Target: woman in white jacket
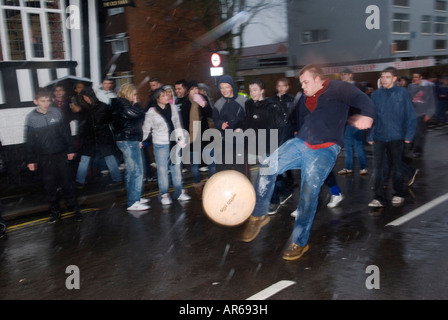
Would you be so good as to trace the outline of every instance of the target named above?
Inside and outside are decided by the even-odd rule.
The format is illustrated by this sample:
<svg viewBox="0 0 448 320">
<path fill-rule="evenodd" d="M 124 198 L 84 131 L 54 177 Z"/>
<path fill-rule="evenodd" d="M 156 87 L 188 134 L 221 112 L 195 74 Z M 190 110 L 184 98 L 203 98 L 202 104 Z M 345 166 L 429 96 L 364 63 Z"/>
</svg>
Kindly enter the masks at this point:
<svg viewBox="0 0 448 320">
<path fill-rule="evenodd" d="M 152 104 L 146 113 L 145 120 L 143 126 L 143 141 L 145 141 L 151 133 L 155 159 L 157 167 L 158 184 L 160 195 L 159 197 L 162 204 L 171 204 L 172 201 L 168 193 L 169 185 L 169 171 L 171 171 L 172 182 L 174 189 L 173 197 L 180 201 L 186 201 L 192 198 L 187 194 L 183 188 L 182 176 L 180 158 L 172 159 L 171 156 L 180 157 L 180 148 L 183 148 L 188 140 L 185 136 L 185 132 L 182 128 L 179 115 L 175 106 L 169 103 L 169 96 L 164 88 L 160 88 L 155 91 L 153 95 L 155 103 Z"/>
</svg>

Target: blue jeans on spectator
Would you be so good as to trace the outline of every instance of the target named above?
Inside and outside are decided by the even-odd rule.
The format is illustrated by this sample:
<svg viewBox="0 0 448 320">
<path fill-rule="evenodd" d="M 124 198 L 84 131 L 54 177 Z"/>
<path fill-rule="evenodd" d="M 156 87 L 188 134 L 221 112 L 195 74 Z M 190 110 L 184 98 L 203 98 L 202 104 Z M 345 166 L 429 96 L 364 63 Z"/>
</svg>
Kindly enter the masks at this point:
<svg viewBox="0 0 448 320">
<path fill-rule="evenodd" d="M 176 199 L 181 195 L 183 187 L 182 174 L 181 169 L 181 165 L 180 160 L 172 162 L 170 152 L 171 152 L 171 148 L 169 144 L 154 144 L 154 155 L 157 167 L 158 185 L 160 194 L 159 198 L 164 194 L 168 193 L 169 185 L 169 169 L 171 173 L 171 177 L 174 189 L 173 197 Z"/>
<path fill-rule="evenodd" d="M 340 147 L 335 145 L 325 148 L 314 150 L 307 147 L 303 140 L 296 138 L 292 138 L 283 144 L 267 159 L 262 163 L 256 185 L 256 204 L 252 215 L 256 217 L 267 215 L 270 202 L 274 189 L 277 175 L 281 174 L 287 170 L 296 169 L 301 169 L 301 181 L 300 198 L 298 206 L 299 211 L 292 234 L 292 241 L 299 246 L 305 246 L 308 241 L 311 228 L 317 208 L 319 195 L 321 187 L 335 164 Z"/>
<path fill-rule="evenodd" d="M 201 153 L 194 151 L 190 151 L 190 164 L 191 172 L 193 180 L 194 183 L 198 183 L 201 181 L 199 169 L 201 162 Z M 216 164 L 213 159 L 205 159 L 208 164 L 208 177 L 211 177 L 215 172 L 216 174 Z M 214 153 L 214 149 L 210 151 L 210 156 L 213 157 Z M 207 155 L 207 153 L 204 154 Z"/>
<path fill-rule="evenodd" d="M 116 141 L 117 145 L 123 154 L 124 162 L 126 167 L 125 180 L 125 185 L 126 187 L 128 200 L 127 201 L 128 207 L 130 207 L 136 202 L 140 201 L 142 195 L 143 187 L 143 159 L 139 141 Z"/>
<path fill-rule="evenodd" d="M 354 162 L 354 155 L 353 151 L 355 151 L 358 158 L 359 164 L 359 170 L 366 169 L 367 163 L 363 143 L 363 131 L 356 128 L 348 124 L 345 129 L 344 140 L 345 164 L 345 169 L 353 170 Z"/>
<path fill-rule="evenodd" d="M 114 182 L 118 182 L 122 181 L 122 176 L 118 166 L 118 163 L 114 155 L 104 156 L 104 160 L 110 172 L 111 178 Z M 86 155 L 82 155 L 79 163 L 77 172 L 76 181 L 81 184 L 86 184 L 86 179 L 87 173 L 91 159 L 91 157 Z"/>
</svg>

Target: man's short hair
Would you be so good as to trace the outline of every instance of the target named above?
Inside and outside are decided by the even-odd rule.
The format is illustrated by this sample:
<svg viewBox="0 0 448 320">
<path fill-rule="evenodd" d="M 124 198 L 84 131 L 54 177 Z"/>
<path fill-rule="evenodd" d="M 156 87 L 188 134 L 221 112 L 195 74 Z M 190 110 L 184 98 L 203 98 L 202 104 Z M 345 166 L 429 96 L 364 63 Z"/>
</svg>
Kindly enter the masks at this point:
<svg viewBox="0 0 448 320">
<path fill-rule="evenodd" d="M 277 78 L 276 84 L 280 83 L 281 82 L 287 83 L 285 84 L 289 86 L 289 80 L 287 78 L 283 77 L 278 79 Z"/>
<path fill-rule="evenodd" d="M 185 79 L 181 79 L 177 81 L 176 80 L 175 85 L 181 85 L 185 88 L 187 88 L 187 81 Z"/>
<path fill-rule="evenodd" d="M 398 74 L 398 72 L 396 68 L 394 67 L 388 67 L 384 69 L 381 73 L 391 73 L 395 78 Z"/>
<path fill-rule="evenodd" d="M 301 76 L 307 71 L 309 72 L 313 79 L 315 79 L 318 75 L 321 79 L 325 79 L 325 75 L 323 73 L 322 69 L 318 66 L 314 64 L 308 64 L 301 69 L 299 75 Z"/>
<path fill-rule="evenodd" d="M 42 97 L 47 97 L 51 98 L 52 94 L 51 93 L 48 89 L 44 88 L 38 88 L 35 94 L 35 98 L 36 100 Z"/>
<path fill-rule="evenodd" d="M 259 86 L 261 90 L 265 89 L 265 82 L 264 84 L 263 80 L 256 78 L 258 79 L 254 79 L 250 81 L 249 85 L 254 85 L 254 84 Z"/>
</svg>

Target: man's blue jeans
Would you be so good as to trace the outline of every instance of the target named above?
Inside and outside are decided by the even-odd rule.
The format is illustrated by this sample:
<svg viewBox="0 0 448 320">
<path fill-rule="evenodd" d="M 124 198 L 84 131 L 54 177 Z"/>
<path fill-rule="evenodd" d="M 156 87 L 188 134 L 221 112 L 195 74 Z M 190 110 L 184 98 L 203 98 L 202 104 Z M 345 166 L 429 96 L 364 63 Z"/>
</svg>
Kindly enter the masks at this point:
<svg viewBox="0 0 448 320">
<path fill-rule="evenodd" d="M 361 170 L 367 168 L 367 163 L 363 143 L 363 131 L 356 128 L 348 124 L 345 129 L 344 141 L 345 163 L 345 168 L 353 171 L 354 163 L 354 151 L 356 153 L 359 163 L 359 169 Z"/>
<path fill-rule="evenodd" d="M 157 167 L 158 183 L 160 197 L 168 192 L 169 186 L 169 175 L 171 172 L 171 177 L 174 189 L 173 197 L 176 199 L 180 196 L 182 191 L 183 185 L 181 168 L 180 159 L 173 159 L 176 160 L 172 162 L 170 152 L 171 152 L 171 148 L 169 144 L 154 144 L 154 154 Z"/>
<path fill-rule="evenodd" d="M 114 182 L 118 182 L 122 181 L 122 177 L 118 165 L 118 163 L 114 155 L 110 155 L 104 157 L 105 162 L 110 172 L 111 178 Z M 91 157 L 84 155 L 82 155 L 79 163 L 77 172 L 76 181 L 81 184 L 86 184 L 86 179 L 87 173 L 91 159 Z"/>
<path fill-rule="evenodd" d="M 127 192 L 128 202 L 127 201 L 128 207 L 132 206 L 135 202 L 140 201 L 142 193 L 143 187 L 143 174 L 144 170 L 143 165 L 143 159 L 139 141 L 117 141 L 117 145 L 120 150 L 123 154 L 124 161 L 126 168 L 125 179 L 125 183 Z"/>
<path fill-rule="evenodd" d="M 311 228 L 317 208 L 319 195 L 322 185 L 335 164 L 340 147 L 335 145 L 325 148 L 314 150 L 307 147 L 303 140 L 296 138 L 292 138 L 283 144 L 267 159 L 262 163 L 256 185 L 256 203 L 254 211 L 252 215 L 257 217 L 267 215 L 270 202 L 273 192 L 277 175 L 281 174 L 287 170 L 296 169 L 301 169 L 301 181 L 300 198 L 298 206 L 299 211 L 292 234 L 292 241 L 299 246 L 307 245 Z"/>
</svg>

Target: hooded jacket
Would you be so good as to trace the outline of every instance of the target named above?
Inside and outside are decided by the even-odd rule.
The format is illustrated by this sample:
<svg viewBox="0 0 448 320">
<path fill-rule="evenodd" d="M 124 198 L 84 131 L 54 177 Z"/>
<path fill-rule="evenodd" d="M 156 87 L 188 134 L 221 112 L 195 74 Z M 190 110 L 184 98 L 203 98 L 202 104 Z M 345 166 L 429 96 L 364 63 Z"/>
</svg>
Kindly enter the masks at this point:
<svg viewBox="0 0 448 320">
<path fill-rule="evenodd" d="M 36 163 L 40 155 L 46 155 L 60 153 L 64 152 L 68 154 L 76 152 L 75 150 L 69 127 L 64 120 L 61 112 L 55 107 L 50 107 L 45 114 L 41 113 L 36 109 L 30 112 L 27 116 L 25 124 L 26 152 L 26 157 L 27 163 Z"/>
<path fill-rule="evenodd" d="M 245 117 L 245 103 L 247 100 L 246 98 L 238 94 L 238 91 L 231 77 L 226 75 L 219 80 L 219 84 L 223 83 L 227 83 L 231 85 L 233 89 L 233 97 L 229 98 L 222 97 L 217 100 L 213 108 L 213 120 L 215 128 L 219 129 L 222 134 L 225 132 L 222 129 L 222 124 L 227 121 L 229 125 L 226 129 L 232 129 L 243 128 L 243 124 Z"/>
<path fill-rule="evenodd" d="M 389 89 L 380 88 L 372 94 L 372 99 L 374 103 L 376 111 L 376 114 L 372 128 L 371 128 L 367 137 L 367 141 L 382 141 L 387 142 L 399 140 L 405 140 L 412 141 L 416 131 L 416 120 L 417 116 L 409 94 L 405 88 L 399 86 L 395 86 Z"/>
<path fill-rule="evenodd" d="M 97 149 L 102 157 L 108 156 L 113 154 L 115 149 L 115 144 L 112 133 L 109 126 L 112 119 L 110 110 L 108 105 L 98 99 L 93 89 L 89 87 L 85 87 L 80 94 L 89 97 L 92 103 L 90 104 L 86 103 L 82 104 L 82 109 L 79 115 L 79 132 L 78 132 L 81 143 L 81 147 L 80 154 L 92 157 L 96 155 Z"/>
</svg>

